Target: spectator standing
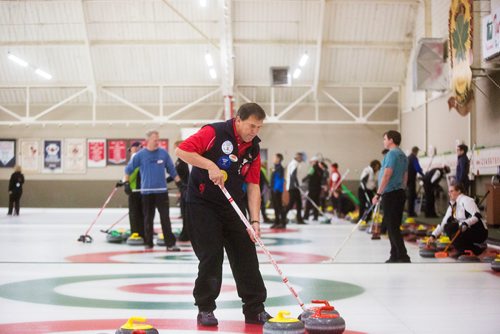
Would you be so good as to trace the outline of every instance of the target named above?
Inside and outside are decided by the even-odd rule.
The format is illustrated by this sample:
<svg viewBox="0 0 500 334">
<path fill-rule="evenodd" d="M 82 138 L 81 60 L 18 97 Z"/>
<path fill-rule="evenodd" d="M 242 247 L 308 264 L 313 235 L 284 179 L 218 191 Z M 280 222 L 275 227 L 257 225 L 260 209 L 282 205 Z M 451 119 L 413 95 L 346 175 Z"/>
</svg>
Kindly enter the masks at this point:
<svg viewBox="0 0 500 334">
<path fill-rule="evenodd" d="M 16 165 L 14 171 L 11 175 L 9 182 L 8 193 L 9 191 L 9 204 L 8 211 L 7 215 L 12 216 L 10 215 L 19 216 L 20 212 L 20 200 L 22 196 L 23 192 L 23 185 L 25 181 L 24 174 L 23 176 L 21 166 Z"/>
<path fill-rule="evenodd" d="M 417 156 L 419 151 L 419 147 L 415 146 L 411 149 L 411 153 L 408 157 L 408 178 L 407 182 L 408 202 L 408 217 L 416 217 L 415 207 L 415 203 L 417 196 L 416 184 L 417 182 L 417 173 L 423 177 L 424 175 Z"/>
</svg>

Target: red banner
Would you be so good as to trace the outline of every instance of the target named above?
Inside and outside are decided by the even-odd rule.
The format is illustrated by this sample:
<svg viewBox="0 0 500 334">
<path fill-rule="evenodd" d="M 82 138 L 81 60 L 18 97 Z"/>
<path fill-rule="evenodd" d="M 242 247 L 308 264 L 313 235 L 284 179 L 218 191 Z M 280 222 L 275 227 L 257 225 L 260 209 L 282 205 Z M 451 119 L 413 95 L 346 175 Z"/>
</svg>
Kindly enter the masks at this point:
<svg viewBox="0 0 500 334">
<path fill-rule="evenodd" d="M 126 164 L 127 158 L 127 148 L 128 141 L 123 139 L 112 139 L 107 141 L 107 145 L 108 157 L 107 159 L 108 165 L 122 165 Z"/>
<path fill-rule="evenodd" d="M 105 139 L 88 139 L 87 146 L 88 144 L 87 155 L 87 166 L 91 168 L 94 167 L 106 167 L 106 143 Z"/>
</svg>

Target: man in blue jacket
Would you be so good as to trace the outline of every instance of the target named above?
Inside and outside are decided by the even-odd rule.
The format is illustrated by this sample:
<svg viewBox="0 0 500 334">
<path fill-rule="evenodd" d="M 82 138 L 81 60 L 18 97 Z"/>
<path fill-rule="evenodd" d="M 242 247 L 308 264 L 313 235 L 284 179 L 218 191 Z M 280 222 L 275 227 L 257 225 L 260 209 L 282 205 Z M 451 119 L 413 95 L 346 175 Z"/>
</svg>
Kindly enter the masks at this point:
<svg viewBox="0 0 500 334">
<path fill-rule="evenodd" d="M 141 190 L 144 218 L 144 234 L 146 250 L 150 250 L 154 247 L 153 240 L 153 222 L 156 208 L 159 211 L 162 230 L 167 250 L 176 252 L 181 250 L 176 246 L 176 239 L 172 232 L 171 223 L 169 215 L 169 203 L 165 170 L 173 178 L 176 183 L 180 183 L 180 179 L 177 173 L 171 157 L 165 149 L 159 147 L 159 132 L 155 130 L 151 130 L 146 133 L 146 147 L 135 154 L 125 169 L 125 189 L 130 188 L 129 177 L 138 166 L 141 177 Z"/>
</svg>

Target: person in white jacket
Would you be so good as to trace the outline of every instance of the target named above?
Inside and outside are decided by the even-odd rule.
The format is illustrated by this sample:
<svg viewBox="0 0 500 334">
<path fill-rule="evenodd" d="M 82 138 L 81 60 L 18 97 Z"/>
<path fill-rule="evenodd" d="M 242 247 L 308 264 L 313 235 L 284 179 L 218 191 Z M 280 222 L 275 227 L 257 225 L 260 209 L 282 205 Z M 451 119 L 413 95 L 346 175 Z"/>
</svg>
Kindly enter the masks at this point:
<svg viewBox="0 0 500 334">
<path fill-rule="evenodd" d="M 304 158 L 302 153 L 298 152 L 295 155 L 294 159 L 288 164 L 287 169 L 285 176 L 286 187 L 286 191 L 288 194 L 289 200 L 286 209 L 286 213 L 292 209 L 295 205 L 297 212 L 297 224 L 305 224 L 305 223 L 302 217 L 302 199 L 300 189 L 300 182 L 303 173 L 302 169 L 304 169 L 301 163 L 303 162 Z"/>
<path fill-rule="evenodd" d="M 476 255 L 480 255 L 486 248 L 485 241 L 488 236 L 487 226 L 482 217 L 474 199 L 464 194 L 464 190 L 462 184 L 454 184 L 449 186 L 450 205 L 442 221 L 432 233 L 429 239 L 429 243 L 433 241 L 444 231 L 451 239 L 460 228 L 460 233 L 452 244 L 458 252 L 453 257 L 457 257 L 464 254 L 466 250 L 470 250 Z"/>
</svg>

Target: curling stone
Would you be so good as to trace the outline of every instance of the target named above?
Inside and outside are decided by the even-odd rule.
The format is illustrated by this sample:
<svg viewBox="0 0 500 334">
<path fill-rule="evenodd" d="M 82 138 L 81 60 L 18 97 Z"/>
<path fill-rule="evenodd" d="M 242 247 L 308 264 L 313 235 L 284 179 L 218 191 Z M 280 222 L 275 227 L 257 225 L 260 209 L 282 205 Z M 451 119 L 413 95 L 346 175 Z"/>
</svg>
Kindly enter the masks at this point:
<svg viewBox="0 0 500 334">
<path fill-rule="evenodd" d="M 425 248 L 427 245 L 429 238 L 430 237 L 423 237 L 425 238 L 421 238 L 417 240 L 418 245 L 419 249 Z M 434 245 L 435 247 L 435 243 L 433 243 Z"/>
<path fill-rule="evenodd" d="M 322 224 L 331 224 L 331 222 L 330 218 L 326 217 L 327 216 L 323 216 L 319 218 L 319 223 Z"/>
<path fill-rule="evenodd" d="M 494 261 L 499 255 L 497 251 L 488 251 L 487 254 L 482 257 L 481 261 L 486 263 L 490 263 Z"/>
<path fill-rule="evenodd" d="M 497 255 L 496 259 L 491 262 L 491 269 L 496 272 L 500 272 L 500 255 Z"/>
<path fill-rule="evenodd" d="M 122 230 L 122 237 L 123 241 L 127 241 L 127 239 L 131 236 L 131 232 L 130 230 L 120 229 L 121 232 Z"/>
<path fill-rule="evenodd" d="M 142 322 L 142 323 L 146 321 L 146 318 L 138 317 L 132 317 L 128 319 L 128 320 L 125 324 L 118 329 L 116 330 L 115 334 L 131 334 L 139 332 L 146 334 L 159 334 L 158 330 L 153 327 L 153 326 L 146 324 L 140 324 L 134 323 L 134 321 L 138 322 Z"/>
<path fill-rule="evenodd" d="M 358 227 L 359 230 L 363 231 L 367 229 L 368 227 L 368 223 L 366 221 L 362 220 Z"/>
<path fill-rule="evenodd" d="M 106 236 L 106 238 L 107 242 L 112 243 L 122 243 L 123 241 L 122 233 L 121 232 L 116 230 L 111 230 L 113 231 L 108 232 Z"/>
<path fill-rule="evenodd" d="M 477 262 L 481 261 L 479 259 L 473 252 L 469 250 L 465 250 L 465 254 L 459 256 L 458 259 L 459 262 Z"/>
<path fill-rule="evenodd" d="M 314 304 L 323 304 L 320 306 L 312 307 L 301 313 L 303 314 L 299 315 L 299 320 L 304 321 L 313 314 L 319 309 L 323 306 L 327 306 L 327 307 L 332 309 L 323 311 L 323 313 L 328 314 L 335 314 L 339 315 L 339 312 L 326 300 L 312 300 L 311 302 Z"/>
<path fill-rule="evenodd" d="M 340 315 L 336 314 L 326 314 L 322 312 L 329 311 L 333 310 L 333 307 L 323 306 L 316 310 L 314 314 L 309 317 L 305 319 L 305 327 L 308 334 L 340 334 L 344 332 L 346 327 L 344 319 Z"/>
<path fill-rule="evenodd" d="M 406 236 L 412 233 L 410 231 L 408 227 L 408 226 L 401 225 L 400 228 L 401 234 L 402 236 Z"/>
<path fill-rule="evenodd" d="M 451 242 L 450 238 L 447 236 L 441 236 L 436 242 L 436 246 L 438 251 L 444 250 Z"/>
<path fill-rule="evenodd" d="M 290 312 L 282 310 L 278 312 L 277 316 L 268 320 L 263 327 L 263 334 L 305 334 L 305 329 L 304 324 L 299 320 L 295 318 L 284 317 L 290 315 Z"/>
<path fill-rule="evenodd" d="M 427 234 L 427 227 L 425 225 L 421 224 L 416 228 L 415 233 L 418 236 L 426 236 Z"/>
<path fill-rule="evenodd" d="M 433 258 L 435 257 L 436 249 L 434 246 L 430 245 L 431 246 L 426 246 L 420 249 L 419 250 L 419 255 L 424 258 Z"/>
<path fill-rule="evenodd" d="M 406 218 L 403 224 L 404 225 L 412 224 L 416 224 L 416 222 L 414 218 L 413 217 L 409 217 L 407 218 Z"/>
<path fill-rule="evenodd" d="M 163 233 L 159 233 L 156 240 L 156 244 L 159 246 L 164 246 L 166 245 L 165 242 Z"/>
<path fill-rule="evenodd" d="M 134 245 L 132 246 L 138 245 L 136 246 L 143 245 L 144 245 L 144 240 L 138 233 L 134 233 L 127 239 L 126 243 L 129 245 Z"/>
</svg>

